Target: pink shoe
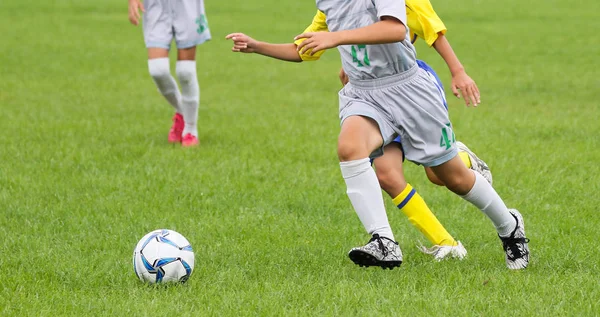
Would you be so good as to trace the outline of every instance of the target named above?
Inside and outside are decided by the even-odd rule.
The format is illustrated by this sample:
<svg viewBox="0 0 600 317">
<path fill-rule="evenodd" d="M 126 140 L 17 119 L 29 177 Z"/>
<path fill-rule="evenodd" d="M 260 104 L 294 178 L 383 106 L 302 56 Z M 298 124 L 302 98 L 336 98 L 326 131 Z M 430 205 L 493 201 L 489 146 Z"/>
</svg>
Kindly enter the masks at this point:
<svg viewBox="0 0 600 317">
<path fill-rule="evenodd" d="M 182 141 L 182 134 L 184 127 L 184 120 L 182 115 L 178 113 L 176 113 L 173 118 L 173 124 L 169 132 L 168 138 L 168 142 L 171 143 L 181 143 Z"/>
<path fill-rule="evenodd" d="M 183 137 L 182 142 L 182 146 L 185 147 L 191 147 L 199 145 L 199 141 L 198 138 L 190 133 L 189 133 L 184 136 Z"/>
</svg>

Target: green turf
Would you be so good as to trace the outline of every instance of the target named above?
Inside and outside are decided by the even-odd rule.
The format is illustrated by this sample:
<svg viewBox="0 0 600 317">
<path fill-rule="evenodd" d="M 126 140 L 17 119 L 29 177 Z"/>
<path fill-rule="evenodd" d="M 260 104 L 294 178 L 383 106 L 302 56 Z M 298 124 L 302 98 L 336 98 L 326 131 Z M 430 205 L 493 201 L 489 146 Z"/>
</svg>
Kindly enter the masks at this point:
<svg viewBox="0 0 600 317">
<path fill-rule="evenodd" d="M 128 24 L 126 1 L 36 1 L 4 0 L 0 2 L 0 240 L 0 316 L 108 315 L 113 316 L 205 315 L 335 316 L 497 316 L 501 315 L 588 316 L 600 314 L 599 249 L 597 245 L 600 195 L 600 116 L 597 60 L 600 53 L 598 1 L 517 0 L 501 1 L 433 1 L 449 29 L 448 37 L 482 92 L 482 106 L 474 111 L 449 95 L 451 113 L 458 136 L 488 162 L 493 171 L 496 188 L 510 206 L 518 207 L 525 216 L 533 261 L 526 271 L 515 273 L 505 268 L 501 247 L 492 226 L 481 213 L 452 194 L 427 182 L 421 168 L 407 163 L 406 174 L 445 225 L 470 251 L 467 260 L 435 263 L 413 246 L 424 239 L 391 204 L 387 204 L 390 220 L 405 254 L 405 262 L 399 270 L 361 269 L 351 263 L 345 253 L 368 238 L 348 202 L 336 157 L 339 54 L 330 51 L 319 63 L 288 64 L 257 56 L 232 54 L 224 35 L 239 30 L 268 41 L 288 42 L 309 23 L 315 10 L 313 1 L 206 1 L 213 40 L 198 50 L 198 74 L 201 84 L 200 149 L 185 149 L 165 143 L 172 112 L 156 90 L 148 74 L 141 30 Z M 164 288 L 145 287 L 134 276 L 130 256 L 139 237 L 156 228 L 176 229 L 190 240 L 196 252 L 196 270 L 187 285 Z M 429 62 L 448 85 L 449 73 L 435 52 L 419 43 L 419 56 Z"/>
</svg>

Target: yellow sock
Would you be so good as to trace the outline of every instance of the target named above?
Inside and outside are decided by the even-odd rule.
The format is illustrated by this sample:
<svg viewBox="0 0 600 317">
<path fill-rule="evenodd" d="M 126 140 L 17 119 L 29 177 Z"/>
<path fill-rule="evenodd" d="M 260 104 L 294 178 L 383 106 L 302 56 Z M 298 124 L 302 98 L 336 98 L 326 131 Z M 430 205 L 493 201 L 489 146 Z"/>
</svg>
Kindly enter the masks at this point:
<svg viewBox="0 0 600 317">
<path fill-rule="evenodd" d="M 466 167 L 470 169 L 472 166 L 470 158 L 467 152 L 461 151 L 458 154 L 461 159 L 466 166 Z"/>
<path fill-rule="evenodd" d="M 435 245 L 451 245 L 456 247 L 457 243 L 455 240 L 446 230 L 431 211 L 422 198 L 413 188 L 409 183 L 402 193 L 393 199 L 394 204 L 408 217 L 410 222 L 424 235 L 425 235 L 430 242 Z"/>
</svg>

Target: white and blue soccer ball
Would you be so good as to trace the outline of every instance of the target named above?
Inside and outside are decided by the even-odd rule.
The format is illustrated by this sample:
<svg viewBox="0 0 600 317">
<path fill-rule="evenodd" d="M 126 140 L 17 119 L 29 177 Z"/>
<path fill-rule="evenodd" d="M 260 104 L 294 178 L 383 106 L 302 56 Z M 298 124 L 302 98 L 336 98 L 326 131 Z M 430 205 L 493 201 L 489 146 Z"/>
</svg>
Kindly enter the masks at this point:
<svg viewBox="0 0 600 317">
<path fill-rule="evenodd" d="M 153 284 L 175 282 L 186 282 L 192 273 L 194 266 L 194 252 L 188 240 L 179 233 L 172 230 L 164 229 L 159 229 L 146 234 L 138 243 L 135 248 L 133 254 L 133 264 L 134 270 L 137 276 L 141 281 Z"/>
</svg>

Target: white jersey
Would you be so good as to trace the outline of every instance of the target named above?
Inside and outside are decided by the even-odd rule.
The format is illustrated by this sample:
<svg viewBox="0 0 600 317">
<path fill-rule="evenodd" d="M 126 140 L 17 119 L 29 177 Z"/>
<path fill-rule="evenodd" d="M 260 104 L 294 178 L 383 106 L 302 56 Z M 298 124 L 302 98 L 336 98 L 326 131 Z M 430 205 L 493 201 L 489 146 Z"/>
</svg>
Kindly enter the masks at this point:
<svg viewBox="0 0 600 317">
<path fill-rule="evenodd" d="M 411 43 L 407 28 L 406 39 L 402 42 L 386 44 L 366 45 L 343 45 L 338 47 L 341 56 L 343 68 L 350 80 L 362 80 L 377 79 L 402 73 L 412 68 L 416 63 L 416 52 L 414 47 Z M 405 0 L 316 0 L 317 8 L 325 14 L 327 26 L 331 32 L 354 29 L 367 26 L 379 22 L 382 16 L 388 16 L 396 18 L 406 26 L 407 22 L 405 4 Z"/>
</svg>

